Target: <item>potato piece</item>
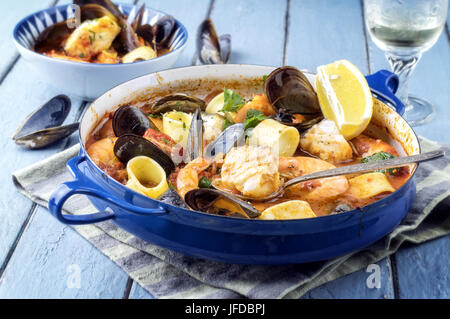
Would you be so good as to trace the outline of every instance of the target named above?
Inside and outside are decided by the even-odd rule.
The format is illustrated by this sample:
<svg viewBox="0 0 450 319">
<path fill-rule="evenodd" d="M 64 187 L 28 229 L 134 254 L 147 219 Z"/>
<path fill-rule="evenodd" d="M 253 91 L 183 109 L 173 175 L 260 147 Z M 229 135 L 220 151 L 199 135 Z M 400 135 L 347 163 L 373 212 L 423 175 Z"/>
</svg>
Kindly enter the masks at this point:
<svg viewBox="0 0 450 319">
<path fill-rule="evenodd" d="M 121 28 L 119 26 L 114 20 L 107 16 L 105 16 L 98 19 L 85 21 L 77 28 L 72 33 L 67 40 L 64 48 L 66 53 L 70 56 L 75 57 L 88 58 L 110 48 L 113 41 L 120 32 Z"/>
<path fill-rule="evenodd" d="M 192 119 L 192 115 L 183 112 L 173 111 L 172 112 L 168 112 L 163 115 L 163 132 L 169 136 L 175 141 L 180 144 L 185 148 L 187 144 L 187 140 Z"/>
<path fill-rule="evenodd" d="M 388 180 L 385 174 L 378 172 L 372 172 L 374 173 L 369 173 L 358 176 L 351 179 L 349 181 L 350 186 L 346 194 L 352 197 L 359 199 L 367 199 L 375 196 L 382 193 L 387 192 L 394 192 L 395 190 L 391 185 Z"/>
<path fill-rule="evenodd" d="M 316 217 L 310 206 L 308 202 L 300 200 L 293 200 L 284 202 L 270 207 L 263 211 L 263 212 L 259 218 L 267 220 L 292 219 L 299 219 Z"/>
</svg>

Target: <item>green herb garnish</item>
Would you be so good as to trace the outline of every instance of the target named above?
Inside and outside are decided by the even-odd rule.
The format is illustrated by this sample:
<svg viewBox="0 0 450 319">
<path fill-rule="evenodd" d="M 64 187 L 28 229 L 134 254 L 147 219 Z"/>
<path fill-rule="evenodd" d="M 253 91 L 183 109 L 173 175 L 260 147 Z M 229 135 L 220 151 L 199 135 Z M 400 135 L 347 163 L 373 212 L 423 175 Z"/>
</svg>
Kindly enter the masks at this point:
<svg viewBox="0 0 450 319">
<path fill-rule="evenodd" d="M 248 109 L 244 120 L 245 130 L 256 127 L 260 122 L 268 118 L 267 116 L 263 115 L 263 113 L 261 111 L 253 109 Z"/>
<path fill-rule="evenodd" d="M 236 93 L 230 90 L 224 89 L 224 105 L 221 111 L 224 112 L 236 112 L 244 105 L 244 101 L 241 96 L 240 96 Z"/>
<path fill-rule="evenodd" d="M 198 183 L 199 188 L 212 188 L 212 181 L 209 179 L 205 177 L 201 177 L 200 181 L 199 179 L 199 185 Z"/>
<path fill-rule="evenodd" d="M 84 53 L 80 53 L 79 56 L 81 58 L 85 58 L 85 54 Z"/>
<path fill-rule="evenodd" d="M 89 35 L 90 44 L 91 44 L 95 41 L 96 35 L 96 33 L 94 31 L 90 30 L 89 29 L 90 34 Z"/>
<path fill-rule="evenodd" d="M 184 121 L 182 124 L 184 130 L 186 130 L 186 125 Z"/>
<path fill-rule="evenodd" d="M 146 115 L 152 118 L 163 118 L 163 115 L 161 114 L 157 114 L 149 113 Z"/>
<path fill-rule="evenodd" d="M 168 185 L 170 189 L 175 190 L 176 190 L 176 189 L 170 180 L 168 180 Z"/>
<path fill-rule="evenodd" d="M 235 124 L 233 120 L 231 115 L 227 112 L 225 112 L 224 115 L 225 119 L 222 130 L 224 130 L 228 127 L 234 124 Z"/>
<path fill-rule="evenodd" d="M 263 75 L 262 80 L 262 86 L 266 85 L 265 84 L 266 78 L 267 80 L 268 75 Z"/>
<path fill-rule="evenodd" d="M 384 152 L 385 151 L 381 151 L 368 156 L 361 159 L 361 163 L 367 163 L 372 162 L 385 160 L 395 158 L 396 156 L 390 153 Z M 388 169 L 377 170 L 374 172 L 388 173 L 392 175 L 394 175 L 398 172 L 398 168 L 392 168 Z"/>
</svg>

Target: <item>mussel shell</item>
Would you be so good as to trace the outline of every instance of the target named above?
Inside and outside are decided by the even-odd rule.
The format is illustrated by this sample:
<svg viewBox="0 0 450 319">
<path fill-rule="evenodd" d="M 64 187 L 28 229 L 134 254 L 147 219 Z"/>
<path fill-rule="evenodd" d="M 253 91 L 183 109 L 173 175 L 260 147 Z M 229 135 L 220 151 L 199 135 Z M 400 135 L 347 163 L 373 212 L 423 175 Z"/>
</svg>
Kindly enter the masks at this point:
<svg viewBox="0 0 450 319">
<path fill-rule="evenodd" d="M 138 27 L 137 26 L 136 33 L 136 34 L 146 41 L 152 48 L 152 49 L 156 51 L 157 50 L 156 41 L 154 33 L 154 28 L 148 24 L 146 24 Z"/>
<path fill-rule="evenodd" d="M 230 149 L 234 147 L 241 146 L 245 144 L 245 127 L 243 123 L 239 123 L 230 126 L 225 129 L 220 135 L 205 148 L 205 157 L 213 158 L 220 153 L 227 154 Z"/>
<path fill-rule="evenodd" d="M 25 118 L 23 122 L 19 126 L 13 136 L 13 139 L 17 139 L 23 136 L 25 136 L 41 130 L 59 126 L 66 120 L 71 108 L 71 100 L 65 95 L 58 95 L 49 100 Z"/>
<path fill-rule="evenodd" d="M 80 10 L 81 16 L 81 20 L 82 22 L 86 20 L 92 20 L 106 16 L 117 22 L 118 18 L 107 9 L 104 7 L 97 4 L 87 4 L 83 6 L 82 6 Z"/>
<path fill-rule="evenodd" d="M 71 33 L 74 29 L 69 28 L 67 21 L 63 21 L 52 25 L 48 27 L 42 32 L 39 35 L 35 43 L 34 48 L 35 51 L 41 53 L 47 52 L 53 50 L 59 50 L 63 42 L 69 37 Z"/>
<path fill-rule="evenodd" d="M 223 64 L 224 62 L 221 57 L 221 54 L 219 38 L 216 32 L 214 25 L 210 19 L 205 19 L 200 25 L 197 32 L 197 48 L 198 56 L 200 60 L 203 64 Z"/>
<path fill-rule="evenodd" d="M 170 156 L 163 151 L 157 146 L 148 140 L 143 137 L 137 135 L 131 134 L 126 134 L 119 137 L 116 141 L 114 147 L 114 153 L 119 160 L 126 165 L 129 160 L 137 156 L 146 156 L 151 158 L 160 164 L 168 177 L 175 169 L 175 165 Z"/>
<path fill-rule="evenodd" d="M 115 134 L 118 137 L 125 134 L 133 134 L 143 136 L 146 131 L 150 128 L 157 130 L 156 126 L 152 123 L 149 119 L 138 107 L 129 105 L 124 105 L 115 111 L 113 116 L 112 123 L 112 127 Z"/>
<path fill-rule="evenodd" d="M 197 108 L 192 117 L 191 123 L 190 125 L 189 132 L 186 145 L 186 149 L 183 153 L 183 161 L 187 164 L 198 157 L 202 156 L 203 142 L 203 121 L 200 110 L 201 109 Z"/>
<path fill-rule="evenodd" d="M 219 37 L 220 52 L 220 56 L 221 60 L 224 64 L 228 63 L 230 57 L 231 51 L 231 35 L 229 34 L 224 34 Z"/>
<path fill-rule="evenodd" d="M 73 123 L 67 125 L 61 126 L 57 126 L 48 128 L 33 132 L 29 134 L 14 138 L 15 143 L 22 146 L 32 149 L 37 149 L 45 147 L 73 134 L 79 127 L 79 123 Z"/>
<path fill-rule="evenodd" d="M 164 97 L 157 101 L 151 106 L 150 110 L 152 114 L 159 114 L 175 110 L 188 113 L 194 113 L 198 108 L 203 112 L 206 108 L 206 103 L 201 99 L 192 96 L 181 94 L 172 94 Z"/>
<path fill-rule="evenodd" d="M 190 191 L 186 193 L 184 199 L 187 205 L 192 209 L 198 211 L 214 214 L 222 215 L 231 217 L 250 218 L 255 218 L 260 216 L 260 212 L 247 203 L 227 193 L 214 189 L 202 188 L 198 188 Z M 218 197 L 222 197 L 235 203 L 239 205 L 243 210 L 247 216 L 242 216 L 240 213 L 236 212 L 225 211 L 214 207 L 214 203 L 220 198 Z"/>
<path fill-rule="evenodd" d="M 320 107 L 316 92 L 304 74 L 296 68 L 291 66 L 285 66 L 276 69 L 269 74 L 265 81 L 264 90 L 269 102 L 277 109 L 282 109 L 290 113 L 309 114 L 321 114 Z"/>
<path fill-rule="evenodd" d="M 324 118 L 323 115 L 319 114 L 315 114 L 311 116 L 306 116 L 306 120 L 300 123 L 294 123 L 293 120 L 294 118 L 292 114 L 287 112 L 282 109 L 280 109 L 277 114 L 273 117 L 273 119 L 285 125 L 295 127 L 301 133 L 307 130 L 313 126 L 314 125 L 320 122 Z"/>
<path fill-rule="evenodd" d="M 75 0 L 72 2 L 76 5 L 78 5 L 81 7 L 85 5 L 91 4 L 95 4 L 105 8 L 106 9 L 118 18 L 124 18 L 124 17 L 118 8 L 112 1 L 108 0 Z"/>
<path fill-rule="evenodd" d="M 153 29 L 155 37 L 155 40 L 158 47 L 167 47 L 169 41 L 174 31 L 175 24 L 175 20 L 172 16 L 168 15 L 165 15 L 157 20 L 155 24 L 153 25 Z"/>
</svg>

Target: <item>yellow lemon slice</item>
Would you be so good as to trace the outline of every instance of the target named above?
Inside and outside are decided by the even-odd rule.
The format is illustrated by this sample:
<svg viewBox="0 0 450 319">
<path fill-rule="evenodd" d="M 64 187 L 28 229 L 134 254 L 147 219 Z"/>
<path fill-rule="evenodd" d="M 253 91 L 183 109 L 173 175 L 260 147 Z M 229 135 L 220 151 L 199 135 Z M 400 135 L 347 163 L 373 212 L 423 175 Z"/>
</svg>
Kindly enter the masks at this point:
<svg viewBox="0 0 450 319">
<path fill-rule="evenodd" d="M 316 85 L 317 93 L 322 112 L 326 118 L 335 122 L 341 134 L 348 140 L 352 139 L 362 133 L 369 123 L 372 115 L 373 103 L 371 92 L 364 76 L 353 64 L 346 60 L 340 60 L 330 64 L 317 67 Z"/>
</svg>

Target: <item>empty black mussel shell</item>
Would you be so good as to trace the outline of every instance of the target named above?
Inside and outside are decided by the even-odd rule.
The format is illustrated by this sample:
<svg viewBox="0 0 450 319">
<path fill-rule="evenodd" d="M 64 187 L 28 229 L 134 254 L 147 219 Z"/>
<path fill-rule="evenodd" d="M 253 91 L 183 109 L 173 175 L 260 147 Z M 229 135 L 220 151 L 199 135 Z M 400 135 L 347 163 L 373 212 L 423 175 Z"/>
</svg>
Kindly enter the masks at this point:
<svg viewBox="0 0 450 319">
<path fill-rule="evenodd" d="M 202 188 L 198 188 L 190 191 L 186 193 L 184 199 L 187 205 L 192 209 L 198 211 L 205 212 L 211 214 L 234 217 L 247 218 L 256 218 L 262 214 L 252 206 L 246 202 L 239 199 L 235 197 L 230 194 L 214 189 Z M 230 201 L 240 206 L 245 214 L 245 215 L 238 211 L 233 211 L 215 206 L 215 203 L 221 198 Z"/>
<path fill-rule="evenodd" d="M 114 153 L 119 160 L 126 165 L 129 160 L 137 156 L 146 156 L 151 158 L 160 164 L 163 168 L 168 176 L 175 170 L 175 165 L 170 156 L 163 151 L 157 146 L 145 138 L 137 135 L 131 134 L 126 134 L 119 137 L 116 141 L 114 147 Z"/>
<path fill-rule="evenodd" d="M 65 95 L 58 95 L 51 99 L 31 114 L 21 123 L 12 137 L 15 143 L 32 149 L 44 147 L 72 134 L 72 133 L 78 129 L 78 123 L 61 126 L 69 114 L 71 106 L 71 100 Z"/>
<path fill-rule="evenodd" d="M 165 15 L 157 20 L 155 24 L 153 25 L 155 38 L 156 43 L 158 47 L 167 47 L 168 43 L 175 28 L 175 20 L 172 16 L 168 15 Z"/>
<path fill-rule="evenodd" d="M 291 66 L 283 66 L 272 71 L 265 80 L 264 89 L 266 95 L 270 103 L 278 110 L 282 109 L 290 113 L 296 113 L 305 115 L 314 114 L 320 115 L 321 113 L 320 107 L 316 92 L 304 74 L 296 68 Z"/>
<path fill-rule="evenodd" d="M 219 37 L 216 32 L 213 22 L 209 19 L 205 19 L 200 25 L 197 32 L 197 48 L 198 56 L 200 60 L 203 64 L 223 64 L 228 63 L 231 51 L 231 35 L 227 34 Z"/>
<path fill-rule="evenodd" d="M 125 134 L 133 134 L 141 136 L 150 128 L 157 130 L 156 126 L 151 122 L 148 118 L 138 107 L 129 105 L 125 105 L 115 110 L 112 121 L 112 127 L 115 134 L 118 137 Z"/>
<path fill-rule="evenodd" d="M 105 8 L 106 9 L 114 15 L 119 18 L 124 18 L 124 17 L 118 8 L 112 1 L 108 0 L 75 0 L 72 2 L 76 5 L 82 6 L 91 4 L 95 4 Z"/>
<path fill-rule="evenodd" d="M 71 33 L 74 29 L 69 28 L 68 24 L 64 21 L 57 23 L 52 25 L 48 27 L 42 32 L 39 35 L 35 43 L 34 48 L 35 51 L 40 53 L 47 52 L 53 50 L 59 50 L 62 43 L 69 37 Z"/>
<path fill-rule="evenodd" d="M 81 20 L 82 22 L 86 20 L 92 20 L 106 16 L 110 17 L 112 20 L 117 21 L 119 17 L 117 17 L 107 9 L 104 7 L 97 4 L 86 4 L 81 7 L 80 12 L 81 16 Z"/>
<path fill-rule="evenodd" d="M 192 113 L 199 109 L 203 112 L 206 108 L 206 103 L 202 100 L 193 96 L 182 94 L 170 94 L 172 95 L 167 95 L 155 102 L 151 107 L 151 114 L 158 114 L 167 112 L 172 111 L 179 111 L 188 113 Z"/>
</svg>

